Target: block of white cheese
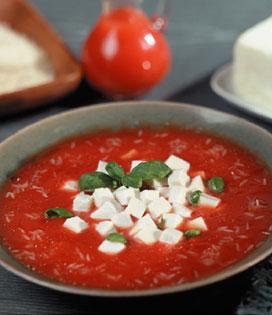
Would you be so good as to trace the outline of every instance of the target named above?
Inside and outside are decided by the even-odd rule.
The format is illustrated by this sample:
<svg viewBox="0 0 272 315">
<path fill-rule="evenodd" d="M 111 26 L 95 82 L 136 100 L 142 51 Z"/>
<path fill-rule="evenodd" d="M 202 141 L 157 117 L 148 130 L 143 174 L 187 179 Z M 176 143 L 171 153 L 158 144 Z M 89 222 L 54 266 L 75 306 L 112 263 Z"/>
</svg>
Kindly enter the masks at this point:
<svg viewBox="0 0 272 315">
<path fill-rule="evenodd" d="M 117 199 L 120 204 L 124 206 L 128 204 L 131 198 L 136 198 L 140 190 L 129 187 L 129 188 L 122 186 L 118 188 L 114 193 L 115 198 Z"/>
<path fill-rule="evenodd" d="M 178 157 L 174 155 L 170 155 L 166 161 L 165 160 L 165 164 L 173 170 L 184 170 L 182 171 L 186 172 L 188 171 L 190 167 L 190 163 L 189 163 L 181 158 Z"/>
<path fill-rule="evenodd" d="M 94 200 L 97 207 L 99 207 L 106 201 L 115 199 L 113 194 L 109 188 L 98 188 L 97 190 L 96 188 L 93 194 Z"/>
<path fill-rule="evenodd" d="M 85 192 L 79 192 L 81 193 L 77 194 L 73 200 L 73 210 L 76 211 L 81 212 L 85 212 L 89 211 L 93 201 L 93 197 L 89 195 L 84 193 Z"/>
<path fill-rule="evenodd" d="M 159 197 L 151 202 L 148 206 L 148 208 L 153 218 L 159 218 L 162 214 L 170 212 L 172 208 L 171 204 L 163 197 Z"/>
<path fill-rule="evenodd" d="M 131 219 L 130 215 L 127 213 L 121 212 L 123 213 L 118 213 L 113 216 L 111 220 L 112 220 L 113 224 L 117 227 L 122 228 L 128 228 L 132 226 L 133 225 L 133 221 Z"/>
<path fill-rule="evenodd" d="M 98 163 L 96 171 L 102 172 L 107 174 L 106 167 L 108 163 L 104 161 L 100 160 Z"/>
<path fill-rule="evenodd" d="M 167 228 L 161 233 L 160 238 L 160 242 L 165 243 L 170 245 L 174 245 L 178 243 L 182 238 L 183 237 L 183 233 L 180 231 L 175 229 L 169 228 Z"/>
<path fill-rule="evenodd" d="M 104 220 L 111 219 L 114 215 L 118 213 L 116 206 L 111 201 L 107 201 L 95 211 L 91 213 L 90 217 L 94 219 L 100 220 Z"/>
<path fill-rule="evenodd" d="M 74 217 L 73 217 L 66 219 L 63 225 L 66 228 L 72 231 L 77 234 L 82 232 L 83 231 L 88 228 L 88 223 L 81 219 L 80 217 L 76 216 Z"/>
<path fill-rule="evenodd" d="M 113 242 L 106 240 L 104 240 L 100 245 L 98 249 L 101 252 L 107 254 L 117 254 L 124 250 L 126 246 L 122 243 L 117 242 Z"/>
<path fill-rule="evenodd" d="M 199 218 L 196 218 L 188 222 L 187 227 L 190 229 L 199 229 L 203 231 L 207 231 L 208 229 L 208 228 L 203 218 L 201 217 L 197 217 Z"/>
<path fill-rule="evenodd" d="M 106 236 L 110 234 L 111 233 L 117 232 L 116 231 L 112 222 L 110 221 L 103 221 L 96 224 L 95 228 L 98 233 L 102 236 Z"/>
<path fill-rule="evenodd" d="M 74 191 L 78 191 L 79 187 L 78 186 L 78 182 L 74 180 L 69 180 L 65 182 L 63 186 L 64 191 L 65 190 Z"/>
<path fill-rule="evenodd" d="M 232 82 L 235 93 L 245 100 L 260 107 L 272 108 L 272 43 L 271 39 L 272 29 L 272 16 L 267 19 L 259 23 L 241 34 L 234 45 L 233 56 L 233 61 Z"/>
</svg>

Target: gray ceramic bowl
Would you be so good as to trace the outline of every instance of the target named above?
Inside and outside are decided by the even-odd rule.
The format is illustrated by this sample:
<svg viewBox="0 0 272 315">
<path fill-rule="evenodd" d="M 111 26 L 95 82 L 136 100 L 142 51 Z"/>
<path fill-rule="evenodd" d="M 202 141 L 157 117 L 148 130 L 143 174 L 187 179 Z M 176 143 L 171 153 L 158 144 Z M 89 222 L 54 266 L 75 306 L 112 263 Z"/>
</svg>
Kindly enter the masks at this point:
<svg viewBox="0 0 272 315">
<path fill-rule="evenodd" d="M 85 132 L 89 130 L 94 131 L 107 128 L 115 129 L 125 126 L 134 127 L 142 123 L 150 125 L 160 126 L 168 123 L 183 127 L 198 128 L 212 132 L 234 140 L 258 155 L 272 168 L 272 138 L 271 134 L 257 126 L 237 117 L 201 107 L 176 103 L 160 102 L 144 102 L 137 102 L 111 103 L 77 109 L 45 119 L 26 128 L 7 139 L 0 146 L 0 184 L 4 183 L 8 175 L 18 168 L 25 159 L 58 141 L 67 137 Z M 122 297 L 156 295 L 188 290 L 220 281 L 245 270 L 264 259 L 272 253 L 272 235 L 264 244 L 244 259 L 220 272 L 199 281 L 168 287 L 137 291 L 114 291 L 76 287 L 50 280 L 27 269 L 13 258 L 5 248 L 0 246 L 0 262 L 3 267 L 24 279 L 43 286 L 65 292 L 94 296 Z"/>
</svg>

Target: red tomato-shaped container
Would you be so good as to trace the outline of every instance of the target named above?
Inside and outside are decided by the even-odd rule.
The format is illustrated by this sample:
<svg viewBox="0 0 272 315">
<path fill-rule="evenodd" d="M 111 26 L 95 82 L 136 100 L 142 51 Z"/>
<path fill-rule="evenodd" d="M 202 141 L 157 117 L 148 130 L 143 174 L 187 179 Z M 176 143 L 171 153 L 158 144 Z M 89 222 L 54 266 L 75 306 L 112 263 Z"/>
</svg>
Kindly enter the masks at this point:
<svg viewBox="0 0 272 315">
<path fill-rule="evenodd" d="M 83 48 L 82 55 L 82 61 L 87 76 L 92 85 L 106 94 L 116 98 L 131 98 L 143 93 L 158 83 L 166 74 L 170 68 L 171 60 L 171 54 L 169 46 L 163 34 L 154 28 L 154 24 L 148 18 L 142 10 L 131 7 L 121 7 L 101 16 L 99 20 L 87 39 Z"/>
</svg>

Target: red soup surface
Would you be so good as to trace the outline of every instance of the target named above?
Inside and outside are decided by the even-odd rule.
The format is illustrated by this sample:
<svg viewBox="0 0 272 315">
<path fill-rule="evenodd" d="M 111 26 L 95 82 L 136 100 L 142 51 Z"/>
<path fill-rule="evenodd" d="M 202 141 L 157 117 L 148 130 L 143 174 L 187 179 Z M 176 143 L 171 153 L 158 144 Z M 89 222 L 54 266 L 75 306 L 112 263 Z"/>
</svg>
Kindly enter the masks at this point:
<svg viewBox="0 0 272 315">
<path fill-rule="evenodd" d="M 126 289 L 130 290 L 152 288 L 194 281 L 215 273 L 240 260 L 263 243 L 272 230 L 271 204 L 272 200 L 272 178 L 270 170 L 251 153 L 231 142 L 216 136 L 195 131 L 166 128 L 160 130 L 144 129 L 127 129 L 114 132 L 108 131 L 76 137 L 54 146 L 34 159 L 24 164 L 7 182 L 1 190 L 0 199 L 0 235 L 2 242 L 17 260 L 29 268 L 52 279 L 75 285 L 94 288 L 105 288 L 115 290 Z M 176 229 L 185 232 L 188 221 L 201 216 L 209 229 L 192 238 L 183 237 L 175 246 L 158 241 L 148 246 L 131 236 L 128 230 L 121 230 L 128 242 L 124 250 L 117 254 L 106 254 L 97 249 L 105 238 L 96 231 L 95 227 L 98 222 L 90 217 L 90 213 L 96 210 L 94 205 L 89 212 L 76 213 L 88 224 L 88 228 L 80 233 L 75 233 L 64 227 L 65 218 L 45 219 L 44 211 L 51 207 L 64 207 L 73 213 L 73 199 L 79 192 L 63 189 L 64 183 L 70 180 L 77 180 L 84 173 L 96 170 L 99 161 L 117 161 L 128 173 L 132 160 L 165 160 L 172 154 L 190 162 L 189 176 L 200 174 L 205 182 L 213 176 L 221 176 L 225 182 L 225 188 L 222 193 L 206 192 L 221 199 L 220 205 L 215 208 L 204 206 L 186 206 L 192 210 L 191 218 L 186 218 Z"/>
</svg>

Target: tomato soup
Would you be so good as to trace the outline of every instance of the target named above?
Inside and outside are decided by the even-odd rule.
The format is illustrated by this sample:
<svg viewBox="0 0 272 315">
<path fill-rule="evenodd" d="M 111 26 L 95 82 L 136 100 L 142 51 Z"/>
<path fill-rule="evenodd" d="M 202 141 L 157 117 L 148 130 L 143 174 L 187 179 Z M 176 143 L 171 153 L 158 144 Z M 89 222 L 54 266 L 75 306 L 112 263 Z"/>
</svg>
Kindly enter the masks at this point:
<svg viewBox="0 0 272 315">
<path fill-rule="evenodd" d="M 58 144 L 27 162 L 7 181 L 0 193 L 0 233 L 1 241 L 17 260 L 32 270 L 54 280 L 83 287 L 122 290 L 146 289 L 195 281 L 213 274 L 242 259 L 265 241 L 272 231 L 271 203 L 272 199 L 272 178 L 270 170 L 255 156 L 248 151 L 229 141 L 216 136 L 200 132 L 167 127 L 162 129 L 128 129 L 116 131 L 107 131 L 75 137 Z M 112 160 L 129 174 L 132 161 L 139 171 L 145 162 L 155 160 L 167 163 L 157 163 L 155 173 L 167 171 L 164 180 L 169 183 L 151 187 L 150 182 L 141 184 L 140 188 L 119 188 L 118 179 L 114 182 L 117 186 L 81 192 L 84 182 L 77 185 L 82 176 L 98 169 L 100 175 L 107 172 L 102 168 Z M 112 194 L 118 199 L 99 199 L 100 193 L 107 190 L 107 194 Z M 144 230 L 139 222 L 144 216 L 151 222 Z M 189 188 L 195 178 L 196 186 L 188 195 Z M 213 178 L 222 180 L 224 185 L 218 186 L 218 181 L 210 182 Z M 134 194 L 133 203 L 128 197 L 130 193 Z"/>
</svg>

